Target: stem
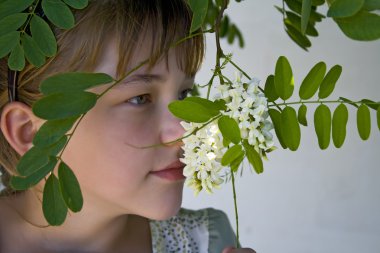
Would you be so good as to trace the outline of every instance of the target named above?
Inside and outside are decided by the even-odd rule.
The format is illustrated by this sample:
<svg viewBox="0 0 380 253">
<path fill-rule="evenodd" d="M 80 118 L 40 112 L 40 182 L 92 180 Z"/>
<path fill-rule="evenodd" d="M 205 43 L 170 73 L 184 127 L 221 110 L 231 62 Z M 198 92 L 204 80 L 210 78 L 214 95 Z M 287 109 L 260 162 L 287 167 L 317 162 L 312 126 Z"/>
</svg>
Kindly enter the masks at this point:
<svg viewBox="0 0 380 253">
<path fill-rule="evenodd" d="M 207 85 L 208 87 L 207 93 L 207 97 L 205 98 L 209 99 L 210 94 L 212 85 L 213 83 L 213 81 L 216 75 L 217 75 L 216 70 L 214 70 L 213 76 L 212 76 Z"/>
<path fill-rule="evenodd" d="M 285 23 L 285 18 L 286 20 L 285 16 L 285 12 L 286 14 L 285 9 L 285 2 L 286 1 L 282 0 L 282 8 L 283 12 L 282 10 L 284 25 Z"/>
<path fill-rule="evenodd" d="M 212 33 L 215 31 L 212 28 L 210 29 L 205 31 L 197 32 L 199 33 L 190 34 L 190 35 L 179 40 L 172 44 L 171 47 L 175 47 L 182 43 L 183 42 L 194 37 L 204 34 L 208 33 Z"/>
<path fill-rule="evenodd" d="M 224 55 L 220 43 L 220 27 L 221 21 L 223 17 L 223 14 L 226 9 L 228 5 L 229 0 L 224 0 L 223 3 L 223 4 L 216 20 L 215 27 L 215 37 L 217 50 L 216 55 L 216 61 L 215 70 L 217 74 L 221 74 L 220 67 L 220 57 L 221 59 Z M 222 85 L 224 82 L 223 77 L 219 76 L 220 82 Z"/>
<path fill-rule="evenodd" d="M 215 27 L 215 36 L 217 51 L 216 56 L 216 60 L 214 76 L 217 75 L 219 76 L 220 84 L 224 84 L 224 80 L 222 76 L 220 64 L 220 59 L 225 56 L 220 45 L 220 25 L 223 15 L 223 14 L 226 9 L 228 5 L 229 0 L 224 0 L 220 11 L 216 20 Z M 235 182 L 233 171 L 231 171 L 232 177 L 233 196 L 234 198 L 235 215 L 236 223 L 236 247 L 237 249 L 239 245 L 238 240 L 239 242 L 239 233 L 238 220 L 237 203 L 236 199 Z M 209 98 L 210 91 L 212 84 L 210 84 L 208 88 L 207 98 Z"/>
<path fill-rule="evenodd" d="M 126 74 L 119 79 L 113 84 L 109 87 L 103 92 L 99 95 L 97 99 L 99 99 L 107 92 L 122 81 L 131 74 L 140 68 L 144 65 L 149 61 L 149 58 L 143 61 L 139 64 L 126 73 Z"/>
<path fill-rule="evenodd" d="M 233 61 L 232 60 L 231 58 L 229 61 L 237 70 L 238 70 L 247 78 L 251 80 L 251 77 L 244 71 Z"/>
<path fill-rule="evenodd" d="M 27 20 L 25 24 L 21 30 L 21 33 L 25 33 L 25 31 L 29 24 L 33 16 L 34 14 L 35 16 L 35 11 L 40 1 L 41 0 L 37 0 L 35 5 L 34 5 L 33 9 L 29 14 Z"/>
<path fill-rule="evenodd" d="M 210 123 L 214 121 L 224 115 L 220 114 L 218 114 L 218 115 L 212 118 L 207 122 L 205 124 L 198 128 L 195 128 L 193 131 L 186 135 L 176 139 L 175 140 L 164 143 L 155 144 L 153 145 L 140 147 L 132 145 L 133 144 L 126 143 L 126 145 L 137 149 L 141 149 L 152 148 L 164 145 L 169 145 L 175 143 L 184 139 L 196 133 L 196 132 L 210 124 Z"/>
<path fill-rule="evenodd" d="M 202 88 L 203 88 L 207 86 L 208 86 L 213 83 L 213 79 L 215 78 L 215 70 L 214 73 L 207 84 L 198 86 Z"/>
<path fill-rule="evenodd" d="M 79 124 L 87 113 L 87 112 L 82 115 L 81 116 L 75 126 L 72 132 L 66 136 L 70 136 L 69 137 L 64 146 L 62 149 L 61 153 L 60 154 L 57 158 L 62 161 L 62 157 L 63 153 L 65 150 L 75 131 Z"/>
<path fill-rule="evenodd" d="M 287 102 L 276 104 L 276 106 L 284 105 L 283 106 L 298 104 L 315 104 L 322 103 L 320 104 L 327 103 L 335 103 L 356 104 L 361 104 L 364 102 L 360 101 L 349 101 L 351 102 L 340 100 L 328 100 L 324 101 L 319 100 L 315 101 L 303 101 L 291 102 Z M 272 107 L 275 106 L 274 104 L 272 105 L 268 105 L 268 107 Z M 376 104 L 378 103 L 374 103 L 372 104 Z"/>
<path fill-rule="evenodd" d="M 239 248 L 239 222 L 238 213 L 237 200 L 236 196 L 235 181 L 234 173 L 231 168 L 232 185 L 233 191 L 234 204 L 235 210 L 236 228 L 236 248 Z"/>
<path fill-rule="evenodd" d="M 221 73 L 222 78 L 226 80 L 227 80 L 228 83 L 232 85 L 233 83 L 230 79 L 222 74 Z"/>
</svg>

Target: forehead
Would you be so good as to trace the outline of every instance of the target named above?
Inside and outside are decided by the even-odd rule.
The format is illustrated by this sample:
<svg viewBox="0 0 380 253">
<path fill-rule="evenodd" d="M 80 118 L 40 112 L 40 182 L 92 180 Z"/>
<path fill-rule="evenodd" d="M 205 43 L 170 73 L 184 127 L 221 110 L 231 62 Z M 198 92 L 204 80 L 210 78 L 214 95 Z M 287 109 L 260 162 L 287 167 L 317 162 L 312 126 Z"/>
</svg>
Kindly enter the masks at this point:
<svg viewBox="0 0 380 253">
<path fill-rule="evenodd" d="M 179 83 L 193 83 L 194 75 L 188 75 L 179 66 L 176 55 L 176 50 L 172 49 L 165 55 L 158 60 L 154 65 L 150 66 L 146 60 L 150 58 L 149 41 L 146 40 L 137 46 L 133 54 L 129 60 L 129 66 L 125 71 L 118 76 L 117 69 L 118 62 L 122 59 L 123 56 L 118 48 L 118 44 L 116 40 L 112 39 L 105 46 L 94 72 L 106 73 L 112 76 L 116 80 L 121 80 L 121 82 L 112 89 L 124 89 L 126 83 L 138 81 L 140 83 L 162 83 L 168 81 L 169 79 L 174 80 Z M 104 91 L 110 85 L 97 87 L 93 89 L 96 93 Z"/>
<path fill-rule="evenodd" d="M 187 73 L 181 69 L 181 67 L 178 61 L 177 52 L 174 48 L 169 50 L 166 54 L 164 54 L 156 61 L 152 65 L 148 62 L 152 56 L 149 46 L 151 43 L 148 38 L 146 39 L 142 39 L 140 44 L 139 42 L 132 55 L 129 56 L 127 68 L 121 73 L 117 73 L 117 69 L 120 62 L 123 58 L 128 56 L 123 55 L 119 47 L 118 42 L 114 39 L 109 40 L 105 45 L 103 49 L 97 65 L 93 72 L 100 72 L 107 73 L 116 79 L 119 79 L 133 73 L 134 74 L 143 74 L 150 73 L 155 75 L 178 70 L 184 73 L 187 78 L 193 78 L 194 75 Z"/>
<path fill-rule="evenodd" d="M 164 26 L 158 22 L 153 24 L 149 23 L 144 25 L 130 37 L 126 31 L 120 30 L 109 34 L 109 42 L 105 42 L 100 50 L 103 55 L 110 59 L 117 59 L 117 63 L 115 77 L 120 77 L 141 63 L 147 61 L 147 66 L 152 67 L 163 60 L 168 61 L 169 55 L 174 54 L 178 67 L 189 76 L 194 76 L 198 70 L 203 59 L 203 42 L 202 37 L 194 37 L 187 40 L 182 40 L 186 36 L 187 30 L 183 27 L 172 24 L 172 26 Z M 113 58 L 106 54 L 114 54 Z M 181 43 L 176 43 L 181 39 Z"/>
</svg>

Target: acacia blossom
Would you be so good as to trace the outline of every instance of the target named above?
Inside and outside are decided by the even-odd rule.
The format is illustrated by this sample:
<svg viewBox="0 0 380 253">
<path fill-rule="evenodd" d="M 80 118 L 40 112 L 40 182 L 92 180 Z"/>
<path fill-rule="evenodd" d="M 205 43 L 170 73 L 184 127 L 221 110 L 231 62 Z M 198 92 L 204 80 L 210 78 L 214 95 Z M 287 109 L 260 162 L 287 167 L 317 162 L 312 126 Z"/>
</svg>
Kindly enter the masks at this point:
<svg viewBox="0 0 380 253">
<path fill-rule="evenodd" d="M 222 137 L 216 122 L 213 122 L 202 128 L 202 124 L 190 122 L 191 123 L 184 122 L 180 122 L 186 131 L 185 136 L 191 133 L 196 129 L 200 128 L 195 134 L 191 135 L 183 140 L 184 157 L 180 160 L 186 165 L 184 168 L 184 175 L 186 178 L 185 184 L 194 190 L 194 194 L 198 194 L 203 189 L 212 194 L 212 188 L 218 188 L 224 181 L 221 177 L 220 173 L 223 168 L 219 161 L 223 155 L 223 148 Z"/>
<path fill-rule="evenodd" d="M 268 119 L 267 99 L 258 87 L 259 80 L 254 79 L 247 83 L 241 82 L 241 75 L 237 74 L 235 81 L 231 84 L 225 84 L 217 86 L 218 93 L 215 98 L 224 100 L 227 108 L 220 113 L 226 115 L 235 120 L 238 124 L 240 131 L 242 140 L 246 140 L 261 156 L 265 156 L 265 152 L 269 152 L 273 147 L 273 136 L 271 132 L 273 125 Z M 227 148 L 223 144 L 223 137 L 218 127 L 217 119 L 212 122 L 208 122 L 206 126 L 204 123 L 184 122 L 180 122 L 186 131 L 185 136 L 189 136 L 183 139 L 184 158 L 180 160 L 185 164 L 184 173 L 186 179 L 185 184 L 194 190 L 196 196 L 203 188 L 207 193 L 212 193 L 213 188 L 219 188 L 220 184 L 224 182 L 222 175 L 224 167 L 221 164 L 221 160 Z"/>
<path fill-rule="evenodd" d="M 217 97 L 226 101 L 227 110 L 222 112 L 223 114 L 235 119 L 239 126 L 242 138 L 247 139 L 249 144 L 253 146 L 258 153 L 262 155 L 262 152 L 269 151 L 274 145 L 272 132 L 269 132 L 273 129 L 273 125 L 268 118 L 269 117 L 267 105 L 267 99 L 262 91 L 260 91 L 258 86 L 259 80 L 254 78 L 247 83 L 243 83 L 241 80 L 241 73 L 236 74 L 235 80 L 231 85 L 225 84 L 217 86 L 218 93 Z"/>
</svg>

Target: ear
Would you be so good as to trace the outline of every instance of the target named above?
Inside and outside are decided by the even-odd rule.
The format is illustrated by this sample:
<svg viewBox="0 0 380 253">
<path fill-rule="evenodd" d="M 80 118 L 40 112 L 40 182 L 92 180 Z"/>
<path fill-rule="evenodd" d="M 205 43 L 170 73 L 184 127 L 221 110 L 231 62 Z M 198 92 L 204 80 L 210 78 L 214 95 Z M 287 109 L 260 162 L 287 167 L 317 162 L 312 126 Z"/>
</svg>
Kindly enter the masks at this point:
<svg viewBox="0 0 380 253">
<path fill-rule="evenodd" d="M 35 134 L 43 122 L 43 120 L 34 115 L 31 108 L 25 104 L 20 102 L 14 101 L 16 102 L 9 103 L 4 107 L 1 115 L 0 124 L 1 131 L 8 142 L 16 152 L 22 156 L 24 154 L 33 146 L 32 141 Z"/>
</svg>

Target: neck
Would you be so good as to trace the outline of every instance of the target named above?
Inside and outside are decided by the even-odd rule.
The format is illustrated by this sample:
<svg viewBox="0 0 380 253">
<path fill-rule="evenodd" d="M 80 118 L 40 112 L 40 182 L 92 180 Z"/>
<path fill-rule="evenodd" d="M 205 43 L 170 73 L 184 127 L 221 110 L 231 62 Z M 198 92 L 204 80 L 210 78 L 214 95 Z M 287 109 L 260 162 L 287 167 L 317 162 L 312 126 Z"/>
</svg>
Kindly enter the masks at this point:
<svg viewBox="0 0 380 253">
<path fill-rule="evenodd" d="M 13 219 L 18 222 L 12 222 L 12 227 L 15 233 L 20 234 L 20 230 L 24 233 L 24 237 L 40 247 L 49 251 L 70 251 L 75 249 L 76 252 L 84 251 L 95 252 L 101 252 L 120 251 L 116 249 L 135 248 L 133 252 L 142 251 L 137 249 L 142 246 L 150 248 L 150 230 L 148 220 L 142 217 L 114 212 L 111 212 L 98 204 L 96 205 L 87 197 L 82 210 L 78 213 L 69 213 L 64 224 L 56 227 L 50 226 L 46 227 L 46 222 L 43 216 L 40 201 L 41 197 L 30 191 L 29 191 L 11 198 L 7 201 L 14 210 L 17 217 Z"/>
</svg>

